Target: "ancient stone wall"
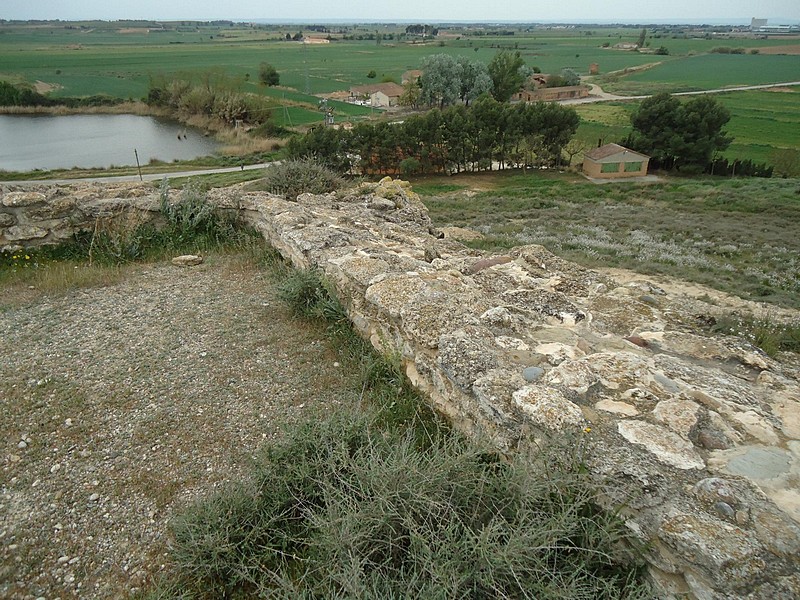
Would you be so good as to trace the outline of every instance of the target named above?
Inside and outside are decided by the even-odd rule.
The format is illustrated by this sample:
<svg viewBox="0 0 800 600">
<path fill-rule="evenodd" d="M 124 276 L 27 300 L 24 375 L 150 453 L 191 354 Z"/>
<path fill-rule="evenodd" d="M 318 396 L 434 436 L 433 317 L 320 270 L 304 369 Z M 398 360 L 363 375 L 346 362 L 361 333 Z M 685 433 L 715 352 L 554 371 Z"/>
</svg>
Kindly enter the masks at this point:
<svg viewBox="0 0 800 600">
<path fill-rule="evenodd" d="M 89 184 L 68 186 L 41 186 L 34 189 L 9 187 L 0 196 L 0 248 L 30 247 L 58 243 L 69 239 L 78 230 L 90 230 L 104 220 L 118 218 L 125 214 L 135 213 L 140 221 L 158 218 L 159 212 L 158 196 L 152 186 L 124 184 Z"/>
<path fill-rule="evenodd" d="M 698 323 L 721 309 L 689 296 L 674 296 L 643 278 L 625 284 L 557 257 L 538 245 L 521 246 L 499 256 L 486 256 L 434 231 L 425 208 L 406 183 L 387 180 L 351 192 L 321 196 L 301 195 L 296 202 L 236 187 L 210 193 L 222 208 L 235 209 L 298 268 L 318 268 L 334 283 L 356 327 L 380 350 L 400 354 L 408 377 L 462 430 L 491 437 L 502 450 L 512 450 L 519 441 L 549 433 L 584 437 L 589 441 L 591 469 L 608 481 L 602 500 L 608 508 L 621 511 L 629 528 L 646 543 L 650 572 L 662 597 L 719 598 L 800 598 L 800 363 L 794 354 L 772 360 L 739 338 L 706 336 Z M 17 222 L 3 226 L 1 244 L 24 242 L 17 226 L 39 227 L 46 235 L 31 236 L 33 242 L 61 239 L 59 227 L 45 227 L 23 207 L 44 207 L 65 198 L 76 199 L 72 214 L 92 215 L 104 205 L 93 191 L 85 207 L 74 190 L 40 191 L 44 198 L 6 193 L 0 197 L 0 220 L 10 213 Z M 126 204 L 152 210 L 154 190 L 113 188 L 107 194 L 115 211 Z"/>
</svg>

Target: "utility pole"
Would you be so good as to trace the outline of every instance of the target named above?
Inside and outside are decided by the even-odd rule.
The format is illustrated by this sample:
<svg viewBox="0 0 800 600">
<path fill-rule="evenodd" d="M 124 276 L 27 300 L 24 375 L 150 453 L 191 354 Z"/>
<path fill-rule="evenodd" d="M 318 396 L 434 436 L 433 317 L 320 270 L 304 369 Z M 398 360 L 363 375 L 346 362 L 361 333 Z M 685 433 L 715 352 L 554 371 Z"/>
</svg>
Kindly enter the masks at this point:
<svg viewBox="0 0 800 600">
<path fill-rule="evenodd" d="M 138 173 L 140 178 L 140 181 L 143 181 L 140 164 L 139 161 L 137 148 L 134 149 L 136 161 Z"/>
</svg>

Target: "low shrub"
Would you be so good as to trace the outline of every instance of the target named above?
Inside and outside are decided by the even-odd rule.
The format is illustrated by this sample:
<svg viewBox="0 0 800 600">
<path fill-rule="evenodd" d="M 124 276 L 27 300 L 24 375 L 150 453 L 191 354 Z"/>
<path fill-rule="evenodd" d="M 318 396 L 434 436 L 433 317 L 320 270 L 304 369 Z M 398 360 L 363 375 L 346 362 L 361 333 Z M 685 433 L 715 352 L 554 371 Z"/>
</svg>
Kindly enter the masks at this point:
<svg viewBox="0 0 800 600">
<path fill-rule="evenodd" d="M 744 338 L 769 356 L 774 357 L 781 351 L 800 353 L 800 322 L 788 323 L 780 323 L 768 314 L 761 317 L 757 317 L 750 315 L 733 315 L 717 318 L 711 327 L 714 332 L 738 336 Z"/>
<path fill-rule="evenodd" d="M 306 193 L 321 194 L 333 191 L 342 187 L 344 180 L 337 173 L 311 158 L 288 159 L 280 163 L 271 165 L 265 169 L 264 184 L 266 191 L 283 196 L 290 200 L 295 200 L 299 194 Z"/>
</svg>

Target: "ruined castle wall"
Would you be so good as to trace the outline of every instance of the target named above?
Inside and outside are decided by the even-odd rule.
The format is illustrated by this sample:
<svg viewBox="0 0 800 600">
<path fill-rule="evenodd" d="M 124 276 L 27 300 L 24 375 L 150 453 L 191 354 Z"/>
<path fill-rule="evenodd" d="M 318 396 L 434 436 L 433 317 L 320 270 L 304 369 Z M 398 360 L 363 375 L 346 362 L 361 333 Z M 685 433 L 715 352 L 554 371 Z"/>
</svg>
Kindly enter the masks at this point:
<svg viewBox="0 0 800 600">
<path fill-rule="evenodd" d="M 295 202 L 238 187 L 210 192 L 218 206 L 237 211 L 296 267 L 319 269 L 334 283 L 356 327 L 378 350 L 400 354 L 409 378 L 462 430 L 491 438 L 503 451 L 545 434 L 569 435 L 589 441 L 591 469 L 606 480 L 602 500 L 609 509 L 621 511 L 629 528 L 646 543 L 650 572 L 662 597 L 719 598 L 800 598 L 800 391 L 797 358 L 770 359 L 741 339 L 702 336 L 695 320 L 717 309 L 696 299 L 671 295 L 644 278 L 624 285 L 609 277 L 558 258 L 539 245 L 522 246 L 496 257 L 473 251 L 433 229 L 424 206 L 406 184 L 387 179 L 352 192 L 322 196 L 302 195 Z M 76 190 L 43 191 L 43 198 L 14 196 L 13 190 L 0 197 L 0 223 L 10 213 L 17 221 L 0 229 L 0 244 L 60 240 L 67 230 L 49 222 L 79 214 L 89 226 L 105 205 L 96 191 L 80 202 Z M 153 211 L 155 190 L 115 188 L 105 193 L 115 211 L 128 206 Z M 41 208 L 68 197 L 76 202 L 63 217 L 37 221 L 26 207 Z M 19 226 L 37 227 L 46 232 L 22 240 Z"/>
</svg>

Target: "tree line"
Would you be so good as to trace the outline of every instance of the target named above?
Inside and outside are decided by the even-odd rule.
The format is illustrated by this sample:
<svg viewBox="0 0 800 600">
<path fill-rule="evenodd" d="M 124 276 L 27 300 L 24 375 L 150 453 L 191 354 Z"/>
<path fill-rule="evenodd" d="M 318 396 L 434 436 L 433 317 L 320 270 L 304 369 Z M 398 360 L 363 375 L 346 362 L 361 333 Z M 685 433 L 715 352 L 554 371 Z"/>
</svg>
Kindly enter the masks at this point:
<svg viewBox="0 0 800 600">
<path fill-rule="evenodd" d="M 16 106 L 39 107 L 64 106 L 75 108 L 82 107 L 111 106 L 123 103 L 122 99 L 103 94 L 99 94 L 83 97 L 65 97 L 53 98 L 39 93 L 27 84 L 15 85 L 5 81 L 0 81 L 0 106 Z"/>
<path fill-rule="evenodd" d="M 577 130 L 580 118 L 573 109 L 550 103 L 521 103 L 513 105 L 498 102 L 485 95 L 469 106 L 460 105 L 430 110 L 424 114 L 412 116 L 401 123 L 362 123 L 349 130 L 318 127 L 290 141 L 287 151 L 291 157 L 314 157 L 341 172 L 422 174 L 468 172 L 519 167 L 562 164 L 562 150 Z"/>
</svg>

